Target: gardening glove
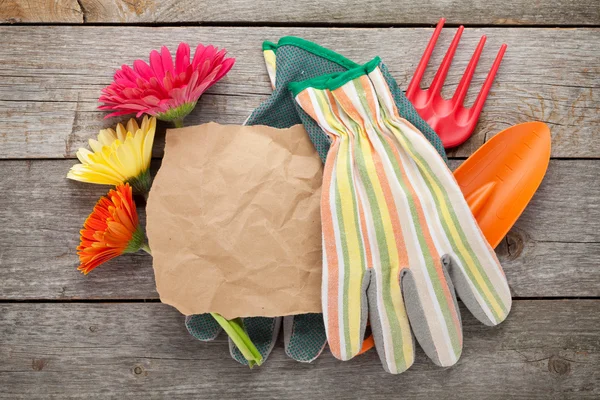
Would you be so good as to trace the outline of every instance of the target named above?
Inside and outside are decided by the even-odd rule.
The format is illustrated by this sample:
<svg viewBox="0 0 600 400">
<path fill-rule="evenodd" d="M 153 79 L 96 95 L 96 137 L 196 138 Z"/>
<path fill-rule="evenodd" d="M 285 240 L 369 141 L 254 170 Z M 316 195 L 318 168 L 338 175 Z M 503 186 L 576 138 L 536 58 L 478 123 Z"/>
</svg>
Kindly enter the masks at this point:
<svg viewBox="0 0 600 400">
<path fill-rule="evenodd" d="M 243 318 L 244 327 L 250 338 L 263 358 L 263 363 L 267 359 L 276 342 L 283 321 L 285 352 L 289 357 L 301 362 L 311 362 L 321 353 L 326 343 L 323 321 L 321 314 L 303 314 L 289 317 L 270 318 L 262 317 Z M 191 335 L 202 341 L 211 341 L 217 338 L 222 329 L 213 317 L 209 313 L 187 316 L 185 321 L 186 327 Z M 229 340 L 230 355 L 241 364 L 247 365 L 247 361 L 233 342 Z"/>
<path fill-rule="evenodd" d="M 263 363 L 267 359 L 275 343 L 281 322 L 281 318 L 265 318 L 258 317 L 243 319 L 243 326 L 251 340 L 263 358 Z M 217 338 L 223 329 L 209 313 L 189 316 L 186 316 L 185 323 L 189 333 L 196 338 L 202 341 L 211 341 Z M 246 359 L 230 338 L 229 345 L 230 355 L 236 360 L 245 365 L 249 364 Z"/>
<path fill-rule="evenodd" d="M 273 94 L 250 115 L 244 124 L 251 125 L 266 125 L 279 128 L 288 128 L 297 124 L 303 123 L 323 162 L 330 146 L 330 137 L 296 103 L 287 85 L 291 82 L 315 77 L 328 73 L 345 71 L 360 66 L 352 61 L 332 51 L 304 39 L 293 37 L 284 37 L 276 44 L 269 42 L 263 43 L 263 54 L 271 84 L 274 89 Z M 284 339 L 287 354 L 298 361 L 309 362 L 319 356 L 326 343 L 325 329 L 321 314 L 304 314 L 306 315 L 284 317 Z M 394 100 L 402 115 L 421 129 L 443 158 L 446 159 L 445 151 L 440 140 L 435 133 L 420 117 L 412 105 L 406 98 L 382 63 L 381 68 L 393 94 Z M 244 322 L 246 330 L 265 361 L 274 345 L 281 325 L 281 320 L 268 318 L 247 319 Z M 201 340 L 212 340 L 219 334 L 220 328 L 209 314 L 191 316 L 186 319 L 186 325 L 191 334 Z M 230 342 L 231 355 L 242 364 L 248 364 L 237 348 Z"/>
<path fill-rule="evenodd" d="M 329 136 L 332 142 L 325 164 L 321 207 L 323 240 L 323 310 L 328 342 L 333 355 L 345 361 L 353 357 L 360 351 L 368 315 L 379 356 L 386 371 L 400 374 L 414 362 L 414 335 L 425 352 L 439 366 L 449 366 L 456 363 L 462 351 L 462 327 L 455 291 L 475 317 L 487 325 L 496 325 L 505 319 L 511 306 L 509 286 L 496 256 L 481 232 L 451 172 L 438 152 L 416 127 L 400 116 L 379 59 L 344 73 L 336 73 L 289 85 L 297 102 Z"/>
</svg>

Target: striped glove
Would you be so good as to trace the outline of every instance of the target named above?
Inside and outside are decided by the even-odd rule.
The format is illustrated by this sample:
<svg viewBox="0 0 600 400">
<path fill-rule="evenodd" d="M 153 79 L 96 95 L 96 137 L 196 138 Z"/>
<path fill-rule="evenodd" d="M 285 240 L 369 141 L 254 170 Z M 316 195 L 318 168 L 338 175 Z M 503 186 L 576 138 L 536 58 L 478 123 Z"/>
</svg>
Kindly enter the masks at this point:
<svg viewBox="0 0 600 400">
<path fill-rule="evenodd" d="M 496 325 L 505 319 L 511 306 L 509 287 L 496 255 L 482 234 L 453 176 L 440 155 L 425 137 L 410 123 L 399 116 L 389 87 L 380 68 L 380 59 L 376 59 L 362 66 L 347 71 L 289 84 L 297 102 L 328 135 L 332 142 L 325 163 L 321 209 L 323 240 L 323 280 L 322 301 L 327 337 L 332 354 L 342 360 L 351 359 L 360 351 L 368 315 L 379 355 L 384 368 L 391 373 L 401 373 L 414 362 L 414 335 L 427 355 L 439 366 L 449 366 L 456 363 L 462 351 L 462 327 L 455 291 L 475 317 L 487 325 Z"/>
</svg>

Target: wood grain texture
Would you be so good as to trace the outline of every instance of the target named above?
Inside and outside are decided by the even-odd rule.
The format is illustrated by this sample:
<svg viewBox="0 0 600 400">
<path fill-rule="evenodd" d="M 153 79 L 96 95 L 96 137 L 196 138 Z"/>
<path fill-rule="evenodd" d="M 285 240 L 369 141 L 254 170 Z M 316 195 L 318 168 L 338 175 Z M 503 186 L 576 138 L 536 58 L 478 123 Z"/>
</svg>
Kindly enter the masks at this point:
<svg viewBox="0 0 600 400">
<path fill-rule="evenodd" d="M 8 1 L 12 6 L 0 7 L 0 22 L 10 22 L 149 23 L 170 23 L 187 22 L 210 23 L 235 23 L 352 24 L 435 24 L 440 17 L 446 17 L 448 22 L 456 24 L 499 25 L 597 25 L 600 18 L 600 11 L 594 1 L 584 0 L 550 0 L 538 2 L 523 0 L 514 0 L 508 3 L 500 0 L 477 1 L 429 0 L 418 2 L 406 0 L 337 1 L 299 0 L 295 1 L 269 0 L 254 1 L 238 0 L 225 0 L 221 1 L 195 0 L 39 0 L 17 1 Z M 56 13 L 56 8 L 68 8 L 71 12 Z M 18 6 L 23 2 L 27 6 Z"/>
<path fill-rule="evenodd" d="M 600 399 L 600 159 L 600 9 L 596 1 L 584 0 L 427 0 L 419 2 L 397 0 L 324 2 L 315 0 L 282 1 L 270 0 L 0 0 L 0 132 L 0 399 L 89 399 L 93 398 L 160 399 L 383 399 Z M 76 271 L 78 230 L 106 187 L 73 182 L 64 178 L 78 149 L 101 129 L 118 123 L 96 109 L 98 95 L 119 65 L 147 58 L 150 50 L 166 45 L 173 49 L 180 41 L 211 43 L 228 49 L 238 62 L 229 75 L 206 93 L 186 124 L 208 122 L 241 123 L 271 92 L 260 50 L 261 41 L 292 35 L 308 38 L 362 63 L 380 54 L 401 87 L 406 88 L 433 29 L 410 27 L 432 25 L 443 15 L 452 24 L 490 27 L 466 29 L 442 93 L 451 96 L 482 33 L 489 38 L 466 103 L 472 103 L 500 44 L 506 41 L 508 50 L 475 132 L 469 141 L 448 155 L 465 158 L 495 133 L 515 123 L 538 119 L 549 124 L 553 138 L 552 160 L 544 183 L 511 232 L 497 249 L 515 299 L 509 319 L 496 328 L 484 327 L 461 305 L 464 329 L 464 354 L 456 366 L 444 369 L 434 366 L 419 349 L 415 366 L 400 376 L 386 375 L 374 350 L 345 364 L 333 358 L 328 351 L 313 364 L 299 364 L 286 357 L 280 342 L 264 367 L 251 371 L 230 360 L 225 336 L 209 344 L 196 341 L 184 329 L 182 316 L 174 309 L 158 302 L 149 255 L 125 255 L 84 276 Z M 444 29 L 422 85 L 427 87 L 456 29 Z M 166 124 L 160 124 L 154 156 L 161 158 Z M 1 26 L 13 24 L 67 23 L 74 26 Z M 129 24 L 121 26 L 83 26 L 87 23 Z M 178 23 L 209 26 L 172 27 Z M 453 169 L 462 161 L 451 160 Z"/>
<path fill-rule="evenodd" d="M 4 0 L 0 2 L 0 23 L 84 23 L 84 14 L 77 0 Z"/>
<path fill-rule="evenodd" d="M 250 112 L 268 96 L 270 89 L 260 49 L 263 40 L 275 40 L 286 35 L 297 35 L 317 42 L 362 63 L 379 54 L 402 88 L 407 86 L 433 30 L 422 28 L 370 29 L 180 27 L 136 27 L 20 26 L 16 27 L 0 27 L 0 37 L 10 44 L 0 54 L 0 158 L 73 158 L 78 147 L 82 146 L 102 128 L 116 124 L 117 120 L 105 120 L 97 108 L 100 89 L 109 83 L 116 67 L 139 58 L 147 59 L 150 50 L 166 45 L 173 49 L 179 41 L 211 43 L 228 49 L 238 61 L 228 76 L 205 94 L 194 112 L 186 121 L 188 125 L 213 120 L 223 123 L 242 123 Z M 481 35 L 486 33 L 488 41 L 466 102 L 472 103 L 502 42 L 509 44 L 507 52 L 473 137 L 459 148 L 450 152 L 451 156 L 466 157 L 482 144 L 486 138 L 515 123 L 538 119 L 548 123 L 553 135 L 553 157 L 600 158 L 600 75 L 600 29 L 547 29 L 509 28 L 503 29 L 473 28 L 466 30 L 443 90 L 445 97 L 452 94 Z M 423 83 L 428 86 L 454 32 L 451 28 L 444 30 Z"/>
<path fill-rule="evenodd" d="M 12 399 L 82 398 L 173 399 L 321 399 L 416 399 L 429 398 L 452 399 L 597 399 L 600 395 L 600 300 L 571 300 L 567 301 L 515 301 L 509 318 L 497 327 L 484 327 L 463 308 L 464 350 L 458 364 L 450 368 L 438 368 L 418 349 L 416 363 L 404 374 L 392 375 L 385 373 L 374 350 L 345 363 L 334 359 L 328 350 L 312 364 L 300 364 L 286 357 L 280 343 L 275 347 L 270 357 L 262 367 L 250 370 L 230 359 L 223 335 L 216 342 L 204 343 L 194 340 L 185 330 L 182 317 L 177 311 L 162 304 L 117 303 L 107 304 L 0 304 L 0 399 Z"/>
<path fill-rule="evenodd" d="M 75 250 L 79 240 L 78 232 L 97 199 L 108 191 L 105 186 L 86 184 L 67 180 L 65 176 L 73 161 L 69 160 L 7 160 L 0 162 L 4 178 L 0 182 L 0 294 L 0 299 L 22 300 L 27 299 L 157 299 L 150 257 L 139 254 L 122 256 L 84 276 L 76 271 L 78 262 Z M 521 297 L 559 297 L 600 296 L 600 208 L 600 186 L 597 178 L 600 174 L 600 162 L 593 160 L 553 160 L 543 184 L 505 243 L 498 247 L 498 251 L 514 296 Z"/>
</svg>

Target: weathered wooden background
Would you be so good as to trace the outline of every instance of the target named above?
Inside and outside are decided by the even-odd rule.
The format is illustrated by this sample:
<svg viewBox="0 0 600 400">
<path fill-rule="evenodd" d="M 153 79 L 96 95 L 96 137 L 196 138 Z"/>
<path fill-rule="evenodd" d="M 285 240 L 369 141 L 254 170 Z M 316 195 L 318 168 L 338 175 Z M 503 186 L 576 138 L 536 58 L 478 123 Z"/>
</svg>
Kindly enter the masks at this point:
<svg viewBox="0 0 600 400">
<path fill-rule="evenodd" d="M 263 399 L 350 398 L 565 399 L 600 398 L 600 3 L 588 0 L 426 0 L 298 1 L 248 0 L 195 1 L 189 0 L 0 0 L 0 257 L 0 399 L 61 398 L 234 398 Z M 467 100 L 472 102 L 501 43 L 508 43 L 508 50 L 473 138 L 451 153 L 455 166 L 498 131 L 518 122 L 541 120 L 550 126 L 553 136 L 552 162 L 542 187 L 498 251 L 515 297 L 514 308 L 506 322 L 495 328 L 484 327 L 464 311 L 465 348 L 459 364 L 449 369 L 436 368 L 421 352 L 414 367 L 400 376 L 387 375 L 382 369 L 374 350 L 345 364 L 326 354 L 309 366 L 287 359 L 279 345 L 264 366 L 251 372 L 228 358 L 225 338 L 209 344 L 193 340 L 183 327 L 183 316 L 157 301 L 150 258 L 139 255 L 125 256 L 85 277 L 76 272 L 78 230 L 105 188 L 68 181 L 65 177 L 77 149 L 102 128 L 116 124 L 96 109 L 99 90 L 110 82 L 114 69 L 163 45 L 174 46 L 180 41 L 211 43 L 228 49 L 238 62 L 226 78 L 208 91 L 187 123 L 207 122 L 240 123 L 270 92 L 260 49 L 261 41 L 294 34 L 320 43 L 360 62 L 379 54 L 402 87 L 406 87 L 437 20 L 443 16 L 449 19 L 425 79 L 428 84 L 458 23 L 467 27 L 443 92 L 451 95 L 481 34 L 489 38 Z M 161 158 L 162 135 L 154 156 Z"/>
</svg>

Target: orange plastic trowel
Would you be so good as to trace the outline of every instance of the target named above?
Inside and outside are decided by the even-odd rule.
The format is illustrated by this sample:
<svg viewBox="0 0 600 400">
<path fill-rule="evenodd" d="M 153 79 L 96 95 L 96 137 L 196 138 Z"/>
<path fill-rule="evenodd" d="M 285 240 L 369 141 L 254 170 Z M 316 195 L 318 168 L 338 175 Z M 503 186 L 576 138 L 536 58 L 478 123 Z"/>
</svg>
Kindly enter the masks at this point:
<svg viewBox="0 0 600 400">
<path fill-rule="evenodd" d="M 515 223 L 531 199 L 541 183 L 549 163 L 551 147 L 550 130 L 546 124 L 539 122 L 527 122 L 510 127 L 500 132 L 482 146 L 454 171 L 454 175 L 485 237 L 493 248 L 497 246 Z M 360 354 L 374 347 L 372 335 L 365 339 Z"/>
<path fill-rule="evenodd" d="M 551 148 L 550 130 L 546 124 L 539 122 L 528 122 L 513 126 L 497 134 L 482 146 L 454 171 L 454 175 L 481 229 L 491 246 L 495 248 L 509 231 L 526 207 L 541 183 L 549 163 Z"/>
</svg>

